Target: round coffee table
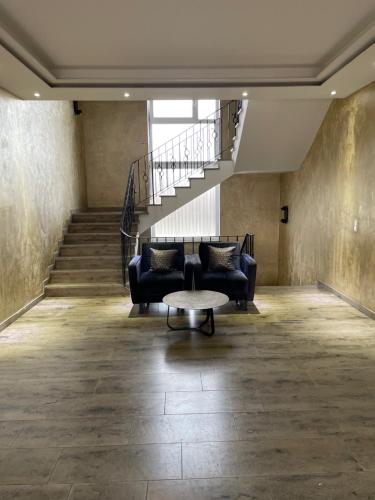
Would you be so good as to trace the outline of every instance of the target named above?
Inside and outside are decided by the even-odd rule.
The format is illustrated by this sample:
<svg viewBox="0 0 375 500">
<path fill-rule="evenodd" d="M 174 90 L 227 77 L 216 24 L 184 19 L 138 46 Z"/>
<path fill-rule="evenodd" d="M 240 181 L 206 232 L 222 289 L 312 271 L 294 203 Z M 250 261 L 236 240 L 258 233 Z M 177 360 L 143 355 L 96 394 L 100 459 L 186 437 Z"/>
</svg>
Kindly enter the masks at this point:
<svg viewBox="0 0 375 500">
<path fill-rule="evenodd" d="M 216 307 L 226 304 L 229 300 L 228 296 L 222 293 L 206 290 L 196 290 L 192 291 L 180 291 L 168 294 L 163 298 L 163 302 L 168 306 L 167 320 L 167 324 L 170 329 L 175 331 L 182 330 L 196 330 L 200 331 L 206 335 L 211 336 L 215 333 L 214 315 L 213 310 Z M 178 328 L 171 326 L 169 319 L 170 307 L 173 307 L 178 309 L 199 310 L 205 311 L 206 315 L 205 319 L 196 328 L 190 327 Z M 201 328 L 209 322 L 210 324 L 210 330 L 206 331 Z"/>
</svg>

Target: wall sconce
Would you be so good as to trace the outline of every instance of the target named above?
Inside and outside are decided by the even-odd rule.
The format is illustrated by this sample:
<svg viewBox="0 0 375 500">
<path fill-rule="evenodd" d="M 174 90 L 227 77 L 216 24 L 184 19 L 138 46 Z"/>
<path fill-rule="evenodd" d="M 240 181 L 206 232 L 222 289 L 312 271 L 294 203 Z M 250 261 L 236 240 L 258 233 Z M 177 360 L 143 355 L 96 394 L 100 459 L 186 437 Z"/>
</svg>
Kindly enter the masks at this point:
<svg viewBox="0 0 375 500">
<path fill-rule="evenodd" d="M 73 101 L 73 107 L 74 113 L 75 115 L 79 115 L 83 112 L 81 111 L 83 110 L 79 109 L 79 106 L 78 101 Z"/>
<path fill-rule="evenodd" d="M 288 222 L 288 206 L 286 205 L 282 207 L 281 206 L 282 215 L 281 222 L 285 224 L 289 223 Z"/>
</svg>

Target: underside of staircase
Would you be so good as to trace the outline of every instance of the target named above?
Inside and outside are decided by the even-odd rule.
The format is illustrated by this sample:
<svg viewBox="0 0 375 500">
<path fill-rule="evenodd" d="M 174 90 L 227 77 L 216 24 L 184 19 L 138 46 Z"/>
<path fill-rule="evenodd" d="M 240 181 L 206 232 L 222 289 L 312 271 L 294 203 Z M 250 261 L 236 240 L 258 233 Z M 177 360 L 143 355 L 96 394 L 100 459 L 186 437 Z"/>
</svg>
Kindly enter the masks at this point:
<svg viewBox="0 0 375 500">
<path fill-rule="evenodd" d="M 62 297 L 71 296 L 96 296 L 125 295 L 126 291 L 123 285 L 122 278 L 120 231 L 121 208 L 99 208 L 97 209 L 89 209 L 73 214 L 58 255 L 55 261 L 55 266 L 50 275 L 50 280 L 45 289 L 46 295 Z M 135 227 L 138 220 L 138 214 L 135 214 Z"/>
</svg>

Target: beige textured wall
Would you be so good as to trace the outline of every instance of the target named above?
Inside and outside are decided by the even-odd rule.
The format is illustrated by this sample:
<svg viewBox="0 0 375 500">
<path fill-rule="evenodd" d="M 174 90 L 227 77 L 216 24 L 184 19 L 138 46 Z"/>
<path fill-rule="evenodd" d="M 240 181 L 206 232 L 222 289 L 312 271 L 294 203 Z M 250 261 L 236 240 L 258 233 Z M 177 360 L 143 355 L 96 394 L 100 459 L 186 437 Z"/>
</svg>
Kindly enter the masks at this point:
<svg viewBox="0 0 375 500">
<path fill-rule="evenodd" d="M 290 223 L 281 227 L 280 236 L 280 259 L 279 264 L 281 284 L 312 284 L 319 280 L 331 286 L 370 309 L 375 311 L 375 83 L 344 100 L 334 100 L 300 171 L 281 175 L 281 202 L 289 205 Z M 352 231 L 355 217 L 359 218 L 359 232 Z"/>
<path fill-rule="evenodd" d="M 234 175 L 221 184 L 221 235 L 242 235 L 247 232 L 255 234 L 255 257 L 258 265 L 257 272 L 257 285 L 276 285 L 278 280 L 278 251 L 280 208 L 280 174 L 253 174 L 249 173 Z"/>
<path fill-rule="evenodd" d="M 147 101 L 103 101 L 101 102 L 81 102 L 84 136 L 86 173 L 87 181 L 87 198 L 89 207 L 107 207 L 122 206 L 126 182 L 131 162 L 147 153 Z"/>
<path fill-rule="evenodd" d="M 42 292 L 42 284 L 47 275 L 47 270 L 62 234 L 63 225 L 70 214 L 70 210 L 85 205 L 84 169 L 82 165 L 79 123 L 72 110 L 72 104 L 68 102 L 41 102 L 21 101 L 0 90 L 0 322 L 6 319 Z"/>
</svg>

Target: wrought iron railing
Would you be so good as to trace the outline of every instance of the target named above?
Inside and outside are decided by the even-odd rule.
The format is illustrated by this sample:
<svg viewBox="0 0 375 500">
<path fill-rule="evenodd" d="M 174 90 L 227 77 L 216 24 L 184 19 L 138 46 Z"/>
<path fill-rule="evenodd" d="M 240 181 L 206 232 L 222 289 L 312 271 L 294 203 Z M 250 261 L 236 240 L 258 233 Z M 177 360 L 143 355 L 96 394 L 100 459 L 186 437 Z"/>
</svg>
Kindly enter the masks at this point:
<svg viewBox="0 0 375 500">
<path fill-rule="evenodd" d="M 135 207 L 140 208 L 161 203 L 161 196 L 174 193 L 174 188 L 193 176 L 204 175 L 205 168 L 219 160 L 230 160 L 233 151 L 237 128 L 242 107 L 242 101 L 228 101 L 215 112 L 157 148 L 132 163 L 129 172 L 120 227 L 121 235 L 123 278 L 124 284 L 126 284 L 126 269 L 131 253 L 135 253 L 132 249 L 139 241 L 133 230 Z"/>
<path fill-rule="evenodd" d="M 240 250 L 240 254 L 246 253 L 253 257 L 254 257 L 254 234 L 248 233 L 244 235 L 231 235 L 209 236 L 184 236 L 176 237 L 172 236 L 158 237 L 136 237 L 137 243 L 134 251 L 134 255 L 141 254 L 143 243 L 162 242 L 180 242 L 184 244 L 185 254 L 193 254 L 198 252 L 200 243 L 205 242 L 231 242 L 241 243 Z"/>
</svg>

